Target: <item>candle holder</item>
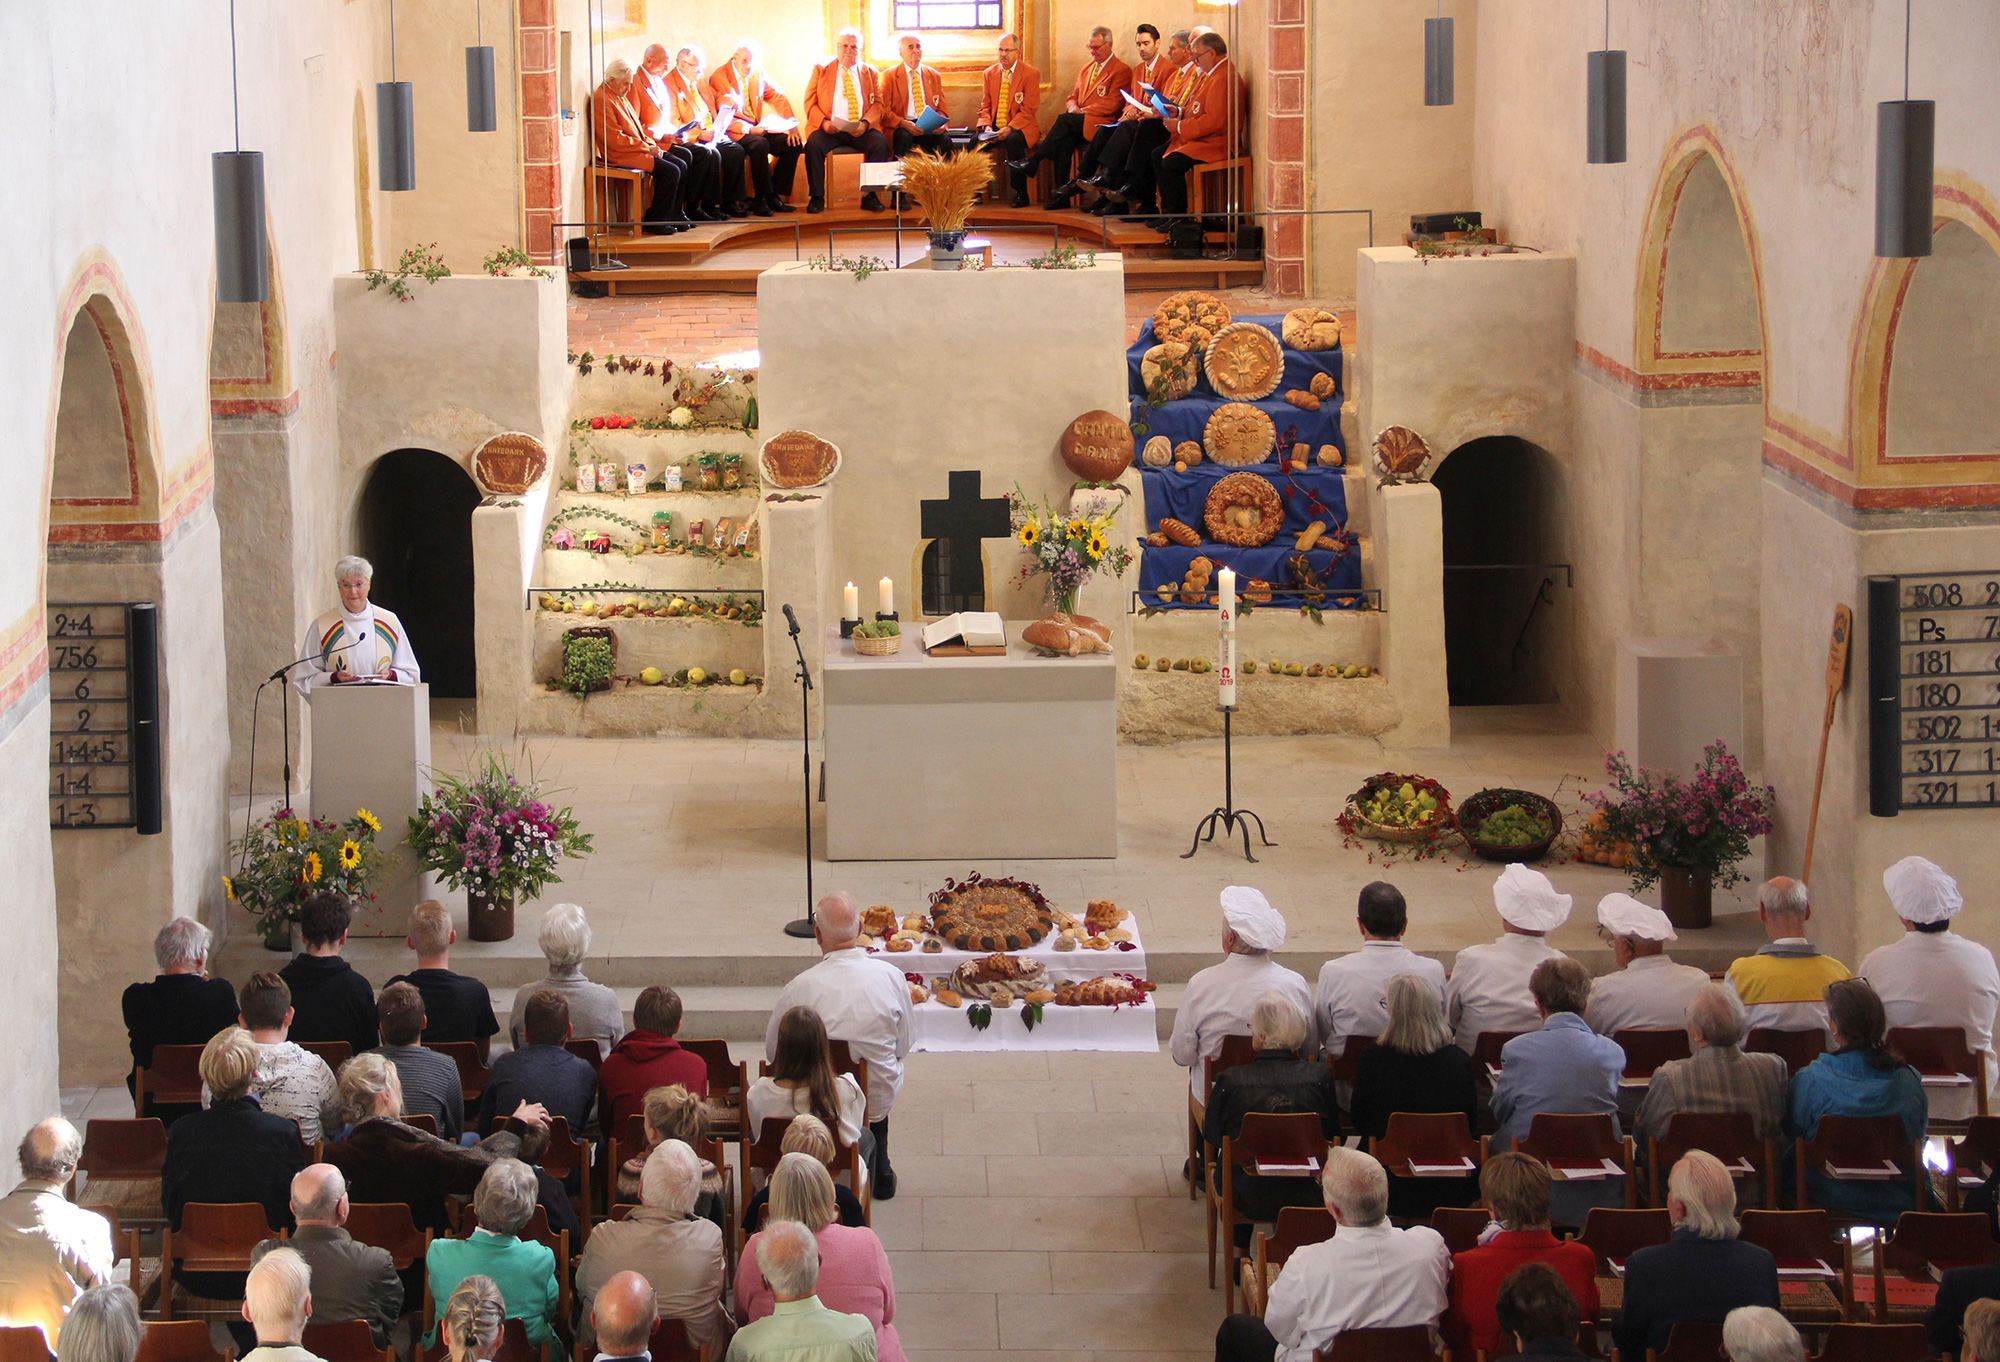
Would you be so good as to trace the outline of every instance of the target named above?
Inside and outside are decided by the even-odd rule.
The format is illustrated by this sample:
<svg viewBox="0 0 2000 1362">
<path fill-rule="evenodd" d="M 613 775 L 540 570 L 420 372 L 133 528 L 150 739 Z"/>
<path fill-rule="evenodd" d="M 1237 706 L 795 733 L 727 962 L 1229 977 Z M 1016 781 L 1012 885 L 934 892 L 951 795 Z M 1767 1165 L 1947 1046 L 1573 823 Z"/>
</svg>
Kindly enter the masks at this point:
<svg viewBox="0 0 2000 1362">
<path fill-rule="evenodd" d="M 874 616 L 875 621 L 879 622 L 894 621 L 900 621 L 899 613 L 893 611 L 886 613 L 878 611 Z"/>
<path fill-rule="evenodd" d="M 1246 860 L 1256 864 L 1257 858 L 1252 854 L 1249 823 L 1255 821 L 1259 838 L 1263 845 L 1272 847 L 1260 817 L 1247 809 L 1237 809 L 1233 803 L 1232 720 L 1235 705 L 1219 706 L 1224 716 L 1225 763 L 1225 801 L 1198 824 L 1190 850 L 1182 855 L 1181 860 L 1193 857 L 1204 840 L 1212 842 L 1219 828 L 1227 841 L 1241 830 Z"/>
<path fill-rule="evenodd" d="M 840 635 L 842 639 L 851 639 L 854 629 L 863 622 L 858 618 L 843 618 L 840 622 Z"/>
</svg>

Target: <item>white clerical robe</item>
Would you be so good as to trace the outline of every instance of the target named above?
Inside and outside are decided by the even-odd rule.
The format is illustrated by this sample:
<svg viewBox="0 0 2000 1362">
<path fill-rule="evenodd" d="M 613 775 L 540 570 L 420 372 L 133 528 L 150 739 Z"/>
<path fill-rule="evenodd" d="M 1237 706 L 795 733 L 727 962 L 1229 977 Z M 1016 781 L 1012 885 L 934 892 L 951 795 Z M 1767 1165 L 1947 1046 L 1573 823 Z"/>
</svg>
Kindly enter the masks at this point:
<svg viewBox="0 0 2000 1362">
<path fill-rule="evenodd" d="M 1268 992 L 1277 992 L 1292 1000 L 1307 1019 L 1308 1033 L 1302 1052 L 1310 1056 L 1315 1047 L 1312 1024 L 1313 1000 L 1310 986 L 1300 973 L 1276 963 L 1269 955 L 1228 954 L 1218 963 L 1196 972 L 1186 985 L 1169 1042 L 1173 1062 L 1190 1069 L 1190 1092 L 1198 1098 L 1202 1096 L 1202 1061 L 1220 1053 L 1225 1035 L 1249 1035 L 1251 1014 L 1258 999 Z"/>
<path fill-rule="evenodd" d="M 1595 979 L 1584 1020 L 1599 1034 L 1609 1036 L 1618 1030 L 1637 1029 L 1682 1030 L 1686 1024 L 1686 1007 L 1693 994 L 1712 981 L 1704 969 L 1678 964 L 1664 954 L 1634 958 L 1626 967 Z"/>
<path fill-rule="evenodd" d="M 779 1025 L 784 1013 L 795 1006 L 810 1007 L 820 1015 L 830 1039 L 846 1040 L 854 1057 L 867 1062 L 867 1119 L 872 1123 L 887 1119 L 903 1083 L 903 1060 L 912 1043 L 912 1002 L 903 972 L 889 961 L 872 957 L 857 946 L 827 953 L 820 962 L 796 976 L 784 986 L 772 1008 L 766 1036 L 766 1059 L 775 1059 Z"/>
<path fill-rule="evenodd" d="M 1389 979 L 1401 974 L 1413 974 L 1431 984 L 1441 1002 L 1445 994 L 1446 974 L 1443 963 L 1408 950 L 1399 940 L 1366 940 L 1359 950 L 1328 960 L 1319 973 L 1315 995 L 1315 1026 L 1328 1056 L 1336 1058 L 1343 1053 L 1347 1039 L 1353 1036 L 1378 1036 L 1387 1024 L 1385 989 Z"/>
<path fill-rule="evenodd" d="M 1448 1020 L 1454 1031 L 1454 1042 L 1471 1054 L 1479 1034 L 1483 1032 L 1525 1032 L 1539 1029 L 1542 1021 L 1529 987 L 1530 974 L 1541 961 L 1564 955 L 1537 936 L 1508 932 L 1492 943 L 1469 947 L 1457 953 L 1447 985 L 1446 998 Z"/>
<path fill-rule="evenodd" d="M 1943 1026 L 1963 1028 L 1968 1047 L 1986 1055 L 1986 1081 L 1990 1097 L 1999 1097 L 2000 1066 L 1996 1066 L 1993 1031 L 2000 994 L 2000 971 L 1989 948 L 1949 930 L 1935 934 L 1906 931 L 1901 939 L 1868 954 L 1859 972 L 1880 995 L 1889 1027 Z M 1975 1095 L 1971 1089 L 1926 1088 L 1933 1119 L 1956 1120 L 1974 1114 Z"/>
<path fill-rule="evenodd" d="M 421 680 L 421 673 L 402 623 L 393 613 L 370 602 L 358 615 L 339 607 L 322 614 L 310 626 L 299 656 L 309 659 L 294 670 L 295 683 L 302 694 L 309 694 L 316 686 L 332 684 L 335 672 L 344 671 L 358 677 L 374 677 L 412 686 Z"/>
</svg>

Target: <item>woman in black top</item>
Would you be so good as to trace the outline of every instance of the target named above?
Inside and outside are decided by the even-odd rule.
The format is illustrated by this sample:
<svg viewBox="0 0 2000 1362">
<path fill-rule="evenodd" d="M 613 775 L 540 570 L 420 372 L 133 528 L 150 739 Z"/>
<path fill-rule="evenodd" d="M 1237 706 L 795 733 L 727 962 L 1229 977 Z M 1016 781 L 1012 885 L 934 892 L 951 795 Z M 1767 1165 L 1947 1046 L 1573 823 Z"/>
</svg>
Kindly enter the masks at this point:
<svg viewBox="0 0 2000 1362">
<path fill-rule="evenodd" d="M 1469 1130 L 1477 1130 L 1477 1096 L 1472 1058 L 1452 1042 L 1441 997 L 1430 983 L 1413 975 L 1392 976 L 1385 988 L 1388 1022 L 1375 1044 L 1361 1054 L 1349 1108 L 1354 1123 L 1362 1135 L 1380 1139 L 1386 1132 L 1390 1116 L 1397 1112 L 1416 1113 L 1465 1112 Z M 1426 1219 L 1437 1206 L 1464 1206 L 1476 1203 L 1478 1192 L 1475 1178 L 1400 1178 L 1390 1175 L 1390 1213 L 1393 1217 Z"/>
<path fill-rule="evenodd" d="M 1202 1135 L 1210 1150 L 1219 1152 L 1222 1139 L 1238 1137 L 1247 1113 L 1317 1114 L 1326 1140 L 1337 1141 L 1341 1134 L 1336 1086 L 1330 1070 L 1321 1062 L 1300 1058 L 1309 1023 L 1296 1004 L 1279 993 L 1266 993 L 1254 1005 L 1250 1024 L 1254 1057 L 1250 1063 L 1229 1068 L 1215 1078 L 1206 1107 Z M 1233 1196 L 1238 1213 L 1255 1222 L 1272 1222 L 1283 1206 L 1323 1206 L 1324 1200 L 1317 1179 L 1247 1174 L 1239 1168 L 1233 1178 Z M 1236 1226 L 1237 1248 L 1249 1248 L 1250 1224 Z"/>
</svg>

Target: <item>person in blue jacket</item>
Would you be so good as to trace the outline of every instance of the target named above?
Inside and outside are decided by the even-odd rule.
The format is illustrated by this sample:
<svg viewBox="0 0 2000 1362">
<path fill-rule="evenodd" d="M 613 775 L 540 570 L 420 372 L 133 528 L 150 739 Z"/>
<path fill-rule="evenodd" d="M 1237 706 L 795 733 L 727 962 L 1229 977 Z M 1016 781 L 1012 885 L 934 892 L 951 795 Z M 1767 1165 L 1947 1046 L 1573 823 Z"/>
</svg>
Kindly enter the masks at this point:
<svg viewBox="0 0 2000 1362">
<path fill-rule="evenodd" d="M 1925 1138 L 1929 1106 L 1918 1072 L 1886 1045 L 1886 1016 L 1880 997 L 1864 979 L 1854 978 L 1830 983 L 1825 992 L 1833 1049 L 1793 1076 L 1788 1096 L 1786 1125 L 1789 1135 L 1814 1139 L 1823 1116 L 1895 1116 L 1901 1120 L 1904 1139 L 1912 1144 Z M 1837 1214 L 1879 1225 L 1893 1225 L 1901 1212 L 1914 1209 L 1911 1182 L 1903 1178 L 1883 1180 L 1835 1179 L 1818 1166 L 1807 1170 L 1807 1194 L 1812 1203 Z"/>
</svg>

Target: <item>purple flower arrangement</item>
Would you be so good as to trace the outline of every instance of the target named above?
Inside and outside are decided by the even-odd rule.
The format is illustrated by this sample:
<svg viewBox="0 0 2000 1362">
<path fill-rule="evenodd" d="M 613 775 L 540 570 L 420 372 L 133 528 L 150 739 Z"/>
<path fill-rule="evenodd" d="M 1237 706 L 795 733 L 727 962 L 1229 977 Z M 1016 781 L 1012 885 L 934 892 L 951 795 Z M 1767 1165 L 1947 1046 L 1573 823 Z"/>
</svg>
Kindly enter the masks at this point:
<svg viewBox="0 0 2000 1362">
<path fill-rule="evenodd" d="M 1677 868 L 1722 888 L 1745 880 L 1735 866 L 1749 854 L 1751 839 L 1771 832 L 1776 790 L 1768 786 L 1753 786 L 1726 744 L 1719 740 L 1705 747 L 1702 761 L 1690 778 L 1635 767 L 1622 751 L 1608 755 L 1605 768 L 1616 793 L 1588 796 L 1604 820 L 1603 840 L 1626 841 L 1633 846 L 1632 880 L 1635 893 L 1656 883 L 1663 868 Z"/>
<path fill-rule="evenodd" d="M 581 832 L 571 809 L 554 807 L 532 781 L 524 783 L 508 770 L 498 753 L 489 751 L 476 771 L 468 777 L 441 776 L 409 824 L 408 840 L 424 869 L 438 875 L 448 886 L 490 899 L 520 902 L 538 896 L 547 885 L 561 882 L 554 869 L 564 857 L 580 857 L 592 851 L 591 836 Z"/>
</svg>

